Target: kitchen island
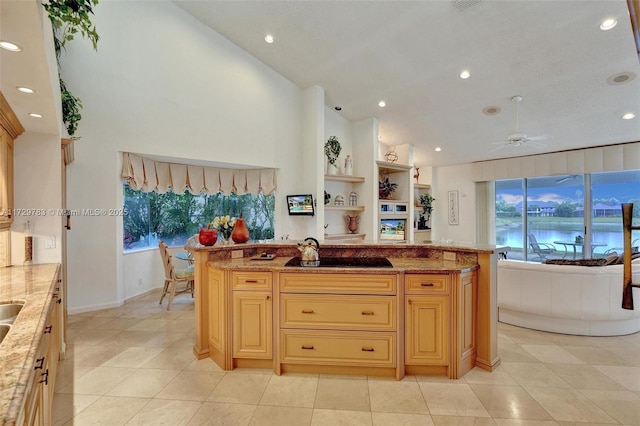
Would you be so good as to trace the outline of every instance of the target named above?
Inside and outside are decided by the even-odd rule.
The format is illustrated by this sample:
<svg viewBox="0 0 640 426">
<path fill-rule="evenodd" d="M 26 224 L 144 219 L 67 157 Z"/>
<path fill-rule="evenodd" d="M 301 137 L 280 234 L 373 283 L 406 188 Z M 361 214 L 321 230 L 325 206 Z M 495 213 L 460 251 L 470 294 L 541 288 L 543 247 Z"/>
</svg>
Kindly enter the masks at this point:
<svg viewBox="0 0 640 426">
<path fill-rule="evenodd" d="M 337 374 L 384 375 L 400 379 L 406 374 L 436 374 L 458 379 L 476 365 L 490 371 L 498 365 L 496 329 L 495 273 L 498 249 L 490 247 L 420 244 L 322 244 L 320 259 L 331 257 L 353 258 L 386 257 L 391 261 L 391 267 L 342 266 L 323 268 L 284 265 L 299 254 L 295 243 L 282 244 L 245 244 L 232 246 L 192 248 L 195 260 L 196 338 L 194 352 L 198 358 L 210 357 L 225 371 L 240 367 L 272 368 L 276 374 L 290 372 L 316 372 Z M 261 252 L 274 256 L 274 260 L 262 260 Z"/>
</svg>

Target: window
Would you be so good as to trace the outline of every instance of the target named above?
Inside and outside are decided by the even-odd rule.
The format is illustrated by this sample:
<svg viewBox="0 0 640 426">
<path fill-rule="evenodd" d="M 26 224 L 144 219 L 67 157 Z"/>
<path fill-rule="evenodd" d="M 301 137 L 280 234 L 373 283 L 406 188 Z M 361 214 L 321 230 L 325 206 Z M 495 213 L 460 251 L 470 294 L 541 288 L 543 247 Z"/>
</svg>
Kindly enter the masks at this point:
<svg viewBox="0 0 640 426">
<path fill-rule="evenodd" d="M 512 250 L 509 258 L 533 261 L 543 261 L 548 258 L 580 258 L 601 257 L 613 251 L 622 252 L 622 224 L 620 203 L 634 202 L 634 216 L 640 217 L 640 171 L 626 171 L 581 175 L 569 175 L 496 181 L 496 244 L 510 246 Z"/>
<path fill-rule="evenodd" d="M 251 194 L 239 195 L 226 195 L 219 193 L 213 195 L 205 194 L 193 195 L 186 190 L 181 196 L 170 191 L 164 194 L 153 192 L 144 192 L 131 189 L 128 184 L 124 183 L 124 204 L 127 214 L 123 219 L 123 248 L 124 252 L 157 247 L 159 240 L 163 240 L 170 246 L 184 245 L 187 239 L 216 216 L 226 215 L 239 216 L 241 211 L 252 240 L 273 239 L 274 231 L 275 192 L 268 195 L 260 193 L 256 196 Z"/>
</svg>

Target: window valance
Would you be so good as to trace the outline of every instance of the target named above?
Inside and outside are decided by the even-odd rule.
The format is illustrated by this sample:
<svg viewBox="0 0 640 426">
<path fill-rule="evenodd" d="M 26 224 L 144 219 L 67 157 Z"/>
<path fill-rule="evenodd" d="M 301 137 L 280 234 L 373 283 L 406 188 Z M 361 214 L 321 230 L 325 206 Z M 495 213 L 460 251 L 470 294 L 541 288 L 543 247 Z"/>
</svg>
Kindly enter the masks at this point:
<svg viewBox="0 0 640 426">
<path fill-rule="evenodd" d="M 544 154 L 478 162 L 473 164 L 473 178 L 475 182 L 559 175 L 566 174 L 577 174 L 634 170 L 640 170 L 640 142 L 634 142 L 607 146 Z"/>
<path fill-rule="evenodd" d="M 213 194 L 220 192 L 227 195 L 233 193 L 240 195 L 248 193 L 256 195 L 260 192 L 268 195 L 276 189 L 276 176 L 275 169 L 232 169 L 161 162 L 130 153 L 123 153 L 122 179 L 128 183 L 131 188 L 148 192 L 154 191 L 160 193 L 165 193 L 170 189 L 177 194 L 182 194 L 186 189 L 193 194 L 198 194 L 202 192 Z"/>
</svg>

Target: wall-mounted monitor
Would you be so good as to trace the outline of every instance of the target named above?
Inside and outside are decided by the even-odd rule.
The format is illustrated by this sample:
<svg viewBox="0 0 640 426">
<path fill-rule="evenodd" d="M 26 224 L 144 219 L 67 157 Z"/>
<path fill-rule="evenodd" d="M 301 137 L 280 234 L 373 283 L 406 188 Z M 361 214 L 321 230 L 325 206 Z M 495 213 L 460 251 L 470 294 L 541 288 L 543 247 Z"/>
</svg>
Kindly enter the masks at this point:
<svg viewBox="0 0 640 426">
<path fill-rule="evenodd" d="M 302 195 L 287 195 L 287 202 L 289 215 L 305 215 L 312 216 L 315 214 L 313 198 L 312 194 L 304 194 Z"/>
</svg>

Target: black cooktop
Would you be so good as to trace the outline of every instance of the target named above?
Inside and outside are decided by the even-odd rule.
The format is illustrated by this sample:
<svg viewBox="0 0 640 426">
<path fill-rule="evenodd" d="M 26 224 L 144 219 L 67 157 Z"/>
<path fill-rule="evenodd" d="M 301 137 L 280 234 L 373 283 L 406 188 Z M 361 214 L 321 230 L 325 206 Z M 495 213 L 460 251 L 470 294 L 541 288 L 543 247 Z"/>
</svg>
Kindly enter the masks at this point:
<svg viewBox="0 0 640 426">
<path fill-rule="evenodd" d="M 391 267 L 393 266 L 387 258 L 379 257 L 325 257 L 321 258 L 318 265 L 311 264 L 302 264 L 301 258 L 294 257 L 287 262 L 284 266 L 291 267 L 298 267 L 302 266 L 309 267 L 355 267 L 359 268 L 374 267 Z"/>
</svg>

